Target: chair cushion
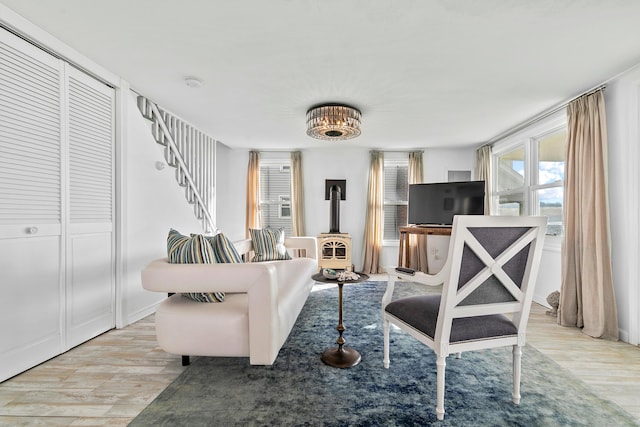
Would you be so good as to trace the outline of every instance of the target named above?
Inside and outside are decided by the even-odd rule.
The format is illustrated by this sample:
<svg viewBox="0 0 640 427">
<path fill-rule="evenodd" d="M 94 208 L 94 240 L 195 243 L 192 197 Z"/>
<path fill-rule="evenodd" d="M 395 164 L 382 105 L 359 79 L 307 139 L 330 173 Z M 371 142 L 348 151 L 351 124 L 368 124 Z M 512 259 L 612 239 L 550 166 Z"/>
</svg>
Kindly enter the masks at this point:
<svg viewBox="0 0 640 427">
<path fill-rule="evenodd" d="M 255 254 L 252 262 L 258 262 L 282 260 L 290 260 L 291 258 L 284 245 L 285 235 L 283 228 L 276 229 L 272 228 L 266 228 L 262 229 L 250 229 L 250 234 Z"/>
<path fill-rule="evenodd" d="M 493 258 L 501 254 L 514 242 L 528 231 L 530 227 L 485 227 L 473 228 L 469 227 L 469 232 L 477 239 Z M 513 296 L 495 276 L 491 276 L 480 286 L 475 290 L 458 305 L 469 305 L 517 301 Z M 484 262 L 465 243 L 458 284 L 458 290 L 486 267 Z M 515 282 L 516 286 L 521 287 L 527 263 L 529 244 L 516 255 L 509 260 L 503 267 L 504 272 Z"/>
<path fill-rule="evenodd" d="M 434 339 L 441 297 L 437 295 L 428 295 L 404 298 L 392 302 L 386 306 L 385 311 Z M 505 316 L 500 314 L 453 319 L 449 342 L 459 342 L 479 340 L 494 337 L 517 335 L 517 327 Z"/>
</svg>

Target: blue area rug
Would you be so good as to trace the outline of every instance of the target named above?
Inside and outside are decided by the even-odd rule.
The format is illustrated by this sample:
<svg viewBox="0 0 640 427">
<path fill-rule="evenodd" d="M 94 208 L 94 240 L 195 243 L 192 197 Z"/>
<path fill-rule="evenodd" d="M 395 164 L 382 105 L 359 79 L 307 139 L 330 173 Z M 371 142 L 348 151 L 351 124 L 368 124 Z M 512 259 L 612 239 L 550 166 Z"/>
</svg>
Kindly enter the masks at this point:
<svg viewBox="0 0 640 427">
<path fill-rule="evenodd" d="M 130 426 L 426 426 L 430 425 L 455 426 L 634 426 L 638 423 L 619 407 L 594 395 L 583 383 L 531 346 L 524 348 L 522 364 L 521 405 L 512 404 L 511 348 L 488 350 L 464 353 L 461 359 L 447 358 L 444 422 L 437 422 L 435 414 L 435 357 L 432 351 L 397 329 L 391 335 L 391 367 L 383 368 L 383 340 L 380 304 L 386 282 L 367 282 L 344 286 L 344 317 L 346 346 L 356 348 L 362 355 L 362 363 L 352 368 L 340 370 L 321 363 L 320 355 L 326 348 L 335 346 L 338 311 L 338 290 L 334 287 L 312 292 L 288 339 L 273 366 L 250 366 L 247 358 L 193 358 L 193 363 L 132 422 Z M 417 285 L 408 284 L 396 290 L 396 297 L 417 293 Z"/>
</svg>

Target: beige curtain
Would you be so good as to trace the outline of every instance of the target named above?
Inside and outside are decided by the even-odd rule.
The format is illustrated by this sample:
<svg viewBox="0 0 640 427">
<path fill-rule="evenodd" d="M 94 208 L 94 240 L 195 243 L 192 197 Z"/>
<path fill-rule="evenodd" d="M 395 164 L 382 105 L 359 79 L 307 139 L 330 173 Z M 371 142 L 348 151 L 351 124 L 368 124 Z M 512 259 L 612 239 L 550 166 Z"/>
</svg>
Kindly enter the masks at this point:
<svg viewBox="0 0 640 427">
<path fill-rule="evenodd" d="M 409 184 L 413 184 L 422 183 L 424 174 L 423 169 L 423 151 L 415 151 L 409 153 L 408 172 L 408 180 Z"/>
<path fill-rule="evenodd" d="M 602 89 L 594 93 L 583 96 L 569 104 L 567 109 L 568 129 L 567 151 L 565 168 L 564 217 L 565 230 L 562 254 L 562 281 L 558 321 L 561 325 L 582 327 L 584 333 L 590 336 L 618 340 L 617 311 L 612 276 L 609 235 L 607 181 L 607 136 L 605 106 Z"/>
<path fill-rule="evenodd" d="M 250 150 L 249 155 L 247 178 L 246 203 L 246 214 L 245 218 L 246 224 L 246 237 L 250 237 L 249 228 L 260 228 L 260 213 L 259 176 L 259 152 Z"/>
<path fill-rule="evenodd" d="M 378 151 L 372 151 L 369 174 L 366 217 L 365 222 L 365 247 L 364 255 L 363 272 L 369 274 L 383 273 L 380 263 L 380 259 L 382 247 L 383 233 L 384 162 L 383 153 Z"/>
<path fill-rule="evenodd" d="M 491 168 L 492 148 L 488 144 L 479 148 L 476 152 L 476 159 L 475 178 L 480 181 L 485 180 L 485 215 L 491 215 L 491 200 L 490 196 L 491 188 Z"/>
<path fill-rule="evenodd" d="M 427 252 L 427 236 L 425 235 L 409 234 L 409 266 L 414 269 L 428 273 Z M 423 183 L 423 151 L 409 152 L 408 173 L 408 183 L 411 184 Z"/>
<path fill-rule="evenodd" d="M 304 209 L 303 188 L 301 151 L 291 152 L 291 204 L 292 226 L 294 236 L 305 236 Z"/>
</svg>

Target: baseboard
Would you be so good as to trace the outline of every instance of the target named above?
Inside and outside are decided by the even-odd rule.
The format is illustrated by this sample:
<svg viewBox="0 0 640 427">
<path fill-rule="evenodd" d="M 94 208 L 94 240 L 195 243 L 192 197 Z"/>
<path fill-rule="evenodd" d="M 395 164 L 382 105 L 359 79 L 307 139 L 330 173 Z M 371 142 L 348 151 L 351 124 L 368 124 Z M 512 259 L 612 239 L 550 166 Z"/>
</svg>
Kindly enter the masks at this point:
<svg viewBox="0 0 640 427">
<path fill-rule="evenodd" d="M 630 343 L 630 335 L 628 331 L 624 329 L 619 329 L 619 337 L 620 341 L 622 341 L 626 343 Z M 549 304 L 546 302 L 546 298 L 542 299 L 542 297 L 534 295 L 533 300 L 536 303 L 548 308 L 551 308 Z"/>
<path fill-rule="evenodd" d="M 624 342 L 629 343 L 630 337 L 629 333 L 628 331 L 623 329 L 619 329 L 619 339 Z"/>
<path fill-rule="evenodd" d="M 125 325 L 122 326 L 123 328 L 144 318 L 154 313 L 155 313 L 157 305 L 161 302 L 157 302 L 149 305 L 138 310 L 132 313 L 129 313 L 125 319 Z"/>
<path fill-rule="evenodd" d="M 546 296 L 539 296 L 534 294 L 533 299 L 534 302 L 539 304 L 547 308 L 551 308 L 551 306 L 547 303 L 546 298 Z"/>
</svg>

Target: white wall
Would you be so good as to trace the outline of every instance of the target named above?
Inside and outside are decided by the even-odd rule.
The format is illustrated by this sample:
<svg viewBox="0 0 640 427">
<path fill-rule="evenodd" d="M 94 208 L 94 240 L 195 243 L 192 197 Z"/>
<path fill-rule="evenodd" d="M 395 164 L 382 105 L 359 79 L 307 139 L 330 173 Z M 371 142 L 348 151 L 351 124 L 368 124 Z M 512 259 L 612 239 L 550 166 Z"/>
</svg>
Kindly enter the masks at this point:
<svg viewBox="0 0 640 427">
<path fill-rule="evenodd" d="M 339 230 L 343 233 L 350 233 L 352 240 L 352 261 L 355 266 L 356 270 L 360 270 L 363 262 L 364 228 L 367 199 L 368 175 L 370 160 L 369 150 L 357 147 L 351 148 L 336 148 L 329 146 L 325 148 L 302 150 L 302 161 L 304 188 L 306 228 L 307 234 L 313 236 L 328 232 L 330 227 L 330 202 L 325 199 L 325 179 L 346 179 L 346 200 L 340 202 L 340 215 Z"/>
<path fill-rule="evenodd" d="M 156 304 L 167 295 L 148 291 L 142 288 L 140 274 L 145 265 L 154 259 L 166 256 L 166 240 L 169 229 L 174 228 L 183 233 L 202 232 L 202 228 L 193 211 L 193 206 L 186 202 L 183 187 L 179 187 L 175 179 L 175 169 L 166 165 L 163 155 L 164 147 L 156 143 L 151 134 L 150 123 L 142 117 L 135 103 L 135 96 L 132 92 L 124 100 L 126 104 L 124 115 L 126 123 L 123 147 L 122 184 L 122 285 L 123 305 L 118 325 L 127 325 L 153 312 Z M 156 162 L 161 162 L 166 167 L 162 170 L 156 169 Z"/>
<path fill-rule="evenodd" d="M 475 148 L 458 148 L 454 149 L 440 148 L 430 148 L 424 150 L 423 158 L 424 176 L 424 182 L 428 183 L 443 182 L 447 182 L 448 178 L 448 171 L 461 170 L 467 170 L 471 171 L 471 179 L 475 179 Z"/>
<path fill-rule="evenodd" d="M 614 287 L 616 296 L 620 334 L 621 339 L 636 345 L 640 343 L 640 291 L 638 287 L 640 272 L 640 242 L 639 238 L 640 224 L 639 202 L 640 186 L 640 151 L 638 147 L 640 140 L 640 67 L 636 67 L 608 84 L 605 93 L 605 100 L 607 116 L 609 164 L 609 186 L 611 242 Z"/>
<path fill-rule="evenodd" d="M 248 150 L 236 149 L 231 149 L 222 143 L 218 143 L 216 166 L 216 224 L 219 230 L 233 241 L 245 238 L 246 179 L 248 162 Z"/>
</svg>

